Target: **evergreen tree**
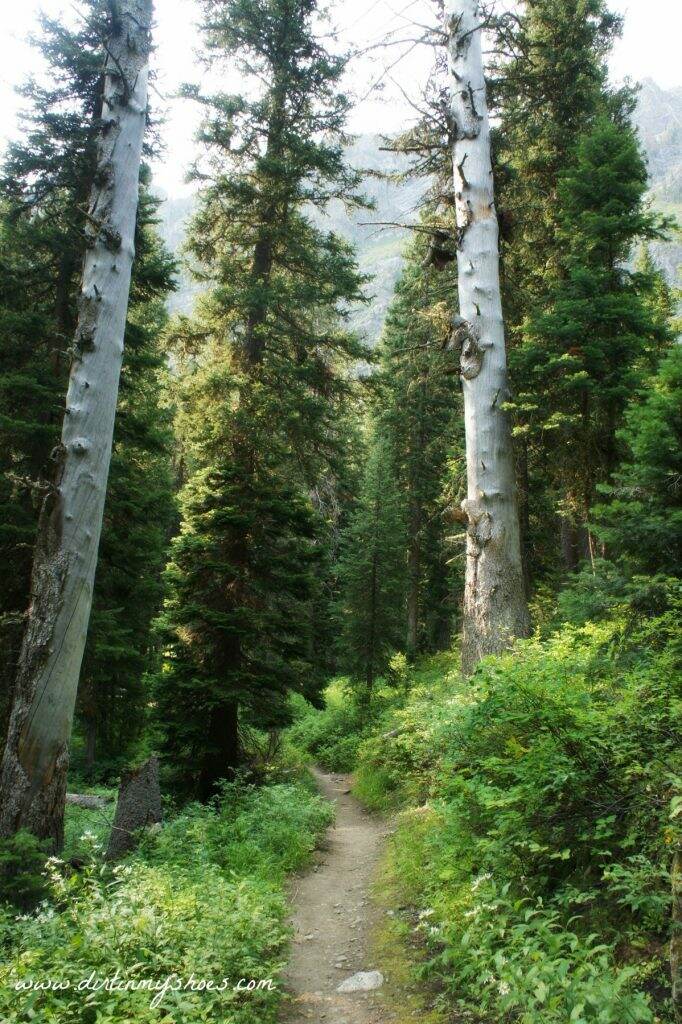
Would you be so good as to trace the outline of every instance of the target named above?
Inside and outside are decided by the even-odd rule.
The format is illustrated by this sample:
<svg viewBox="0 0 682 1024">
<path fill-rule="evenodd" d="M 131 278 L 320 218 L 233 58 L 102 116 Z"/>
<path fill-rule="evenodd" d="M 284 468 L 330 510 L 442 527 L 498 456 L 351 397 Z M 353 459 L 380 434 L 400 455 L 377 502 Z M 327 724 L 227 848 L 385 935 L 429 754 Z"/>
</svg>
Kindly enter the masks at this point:
<svg viewBox="0 0 682 1024">
<path fill-rule="evenodd" d="M 41 500 L 54 468 L 50 456 L 58 442 L 70 359 L 69 348 L 76 323 L 88 190 L 94 172 L 96 138 L 101 99 L 101 41 L 107 6 L 95 0 L 87 6 L 88 20 L 75 33 L 45 17 L 37 44 L 51 72 L 40 84 L 31 80 L 21 91 L 28 103 L 21 138 L 9 147 L 1 175 L 0 245 L 0 548 L 8 571 L 0 593 L 0 691 L 7 714 L 28 600 L 33 545 Z M 81 711 L 88 708 L 88 721 L 106 722 L 112 740 L 106 744 L 106 755 L 124 754 L 135 718 L 127 712 L 128 697 L 140 691 L 140 666 L 150 643 L 145 627 L 159 605 L 158 586 L 163 550 L 149 513 L 152 508 L 161 530 L 169 517 L 168 434 L 159 405 L 163 358 L 158 341 L 164 317 L 160 302 L 172 286 L 173 262 L 160 245 L 154 230 L 157 202 L 148 195 L 147 175 L 141 185 L 130 310 L 111 475 L 94 597 L 95 610 L 84 662 L 85 670 Z M 150 502 L 133 492 L 135 475 L 149 483 Z M 113 662 L 117 662 L 117 699 L 110 699 Z"/>
<path fill-rule="evenodd" d="M 379 435 L 372 440 L 359 499 L 342 539 L 339 569 L 341 592 L 338 611 L 340 631 L 339 641 L 340 665 L 361 687 L 363 702 L 369 700 L 374 682 L 387 668 L 391 655 L 405 646 L 406 543 L 404 505 L 398 488 L 394 454 L 386 438 Z"/>
<path fill-rule="evenodd" d="M 634 104 L 630 89 L 612 90 L 608 84 L 607 56 L 622 27 L 621 18 L 609 11 L 605 0 L 525 0 L 515 10 L 497 18 L 496 50 L 501 54 L 490 70 L 491 99 L 500 121 L 493 133 L 496 192 L 501 241 L 501 271 L 507 345 L 510 351 L 525 345 L 524 322 L 546 310 L 550 291 L 565 274 L 560 228 L 566 219 L 558 189 L 561 175 L 574 159 L 578 141 L 604 112 L 623 124 Z M 526 584 L 535 576 L 554 572 L 559 556 L 556 525 L 557 497 L 548 487 L 542 448 L 535 448 L 524 419 L 515 419 L 515 449 Z M 533 365 L 528 361 L 510 359 L 510 381 L 512 393 L 530 393 L 537 383 L 531 372 L 526 376 L 524 367 Z M 562 541 L 567 544 L 571 530 L 569 518 L 560 517 Z"/>
<path fill-rule="evenodd" d="M 630 402 L 625 414 L 625 424 L 618 436 L 625 450 L 624 459 L 614 475 L 614 483 L 603 490 L 609 502 L 596 505 L 593 511 L 594 530 L 611 558 L 622 558 L 631 571 L 652 574 L 659 572 L 672 576 L 682 573 L 682 348 L 676 344 L 668 352 L 646 390 Z"/>
<path fill-rule="evenodd" d="M 635 239 L 657 236 L 660 222 L 642 206 L 647 173 L 631 129 L 603 119 L 581 140 L 573 166 L 562 175 L 557 189 L 562 213 L 559 239 L 562 245 L 564 274 L 551 291 L 547 311 L 529 318 L 525 326 L 526 342 L 511 355 L 518 379 L 529 383 L 517 397 L 518 418 L 544 460 L 543 469 L 561 503 L 562 516 L 581 526 L 585 525 L 599 485 L 611 479 L 619 458 L 617 434 L 627 402 L 637 389 L 668 337 L 666 326 L 652 312 L 646 296 L 653 282 L 642 273 L 630 274 L 624 267 Z"/>
<path fill-rule="evenodd" d="M 244 95 L 197 96 L 208 113 L 201 137 L 206 151 L 194 174 L 205 185 L 188 246 L 200 269 L 215 284 L 192 322 L 179 324 L 175 339 L 187 358 L 188 372 L 206 380 L 207 396 L 180 428 L 189 478 L 183 497 L 183 521 L 170 572 L 173 593 L 162 622 L 168 658 L 159 685 L 160 719 L 167 762 L 176 761 L 191 747 L 195 763 L 191 777 L 178 781 L 185 791 L 205 797 L 242 759 L 239 722 L 268 726 L 285 720 L 287 690 L 311 687 L 310 653 L 320 647 L 315 622 L 328 616 L 313 614 L 310 547 L 315 535 L 310 496 L 343 477 L 346 415 L 342 412 L 354 389 L 349 364 L 366 353 L 344 328 L 342 306 L 360 298 L 361 281 L 348 244 L 315 226 L 309 214 L 337 197 L 356 205 L 358 176 L 343 165 L 343 128 L 349 103 L 337 90 L 345 61 L 327 53 L 314 36 L 317 0 L 203 0 L 206 60 L 216 70 L 236 63 L 245 79 Z M 189 629 L 194 608 L 214 628 Z M 210 441 L 215 431 L 222 440 L 216 448 Z"/>
<path fill-rule="evenodd" d="M 229 350 L 218 344 L 210 349 L 187 383 L 182 409 L 191 422 L 191 444 L 196 468 L 181 493 L 182 524 L 167 571 L 168 595 L 160 626 L 166 666 L 158 689 L 158 715 L 163 727 L 165 749 L 174 752 L 170 778 L 177 792 L 206 799 L 213 793 L 216 780 L 230 774 L 241 764 L 240 726 L 251 724 L 271 730 L 287 722 L 287 693 L 292 690 L 314 690 L 311 666 L 316 519 L 310 502 L 292 477 L 288 454 L 272 431 L 273 418 L 280 412 L 277 402 L 268 412 L 262 396 L 243 387 L 246 382 Z"/>
<path fill-rule="evenodd" d="M 608 10 L 604 0 L 524 0 L 518 12 L 498 18 L 498 45 L 505 55 L 491 71 L 493 105 L 499 110 L 500 122 L 495 141 L 499 206 L 503 218 L 502 251 L 507 329 L 517 333 L 525 316 L 542 304 L 557 278 L 563 275 L 560 244 L 556 243 L 563 216 L 559 187 L 560 177 L 574 157 L 575 147 L 597 117 L 608 112 L 622 121 L 634 105 L 630 90 L 609 90 L 607 59 L 611 48 L 622 27 L 622 19 Z"/>
<path fill-rule="evenodd" d="M 407 555 L 403 561 L 407 572 L 407 615 L 405 649 L 410 655 L 447 646 L 453 626 L 455 581 L 449 568 L 444 515 L 448 461 L 456 454 L 463 459 L 463 439 L 457 427 L 461 418 L 461 398 L 458 383 L 459 365 L 447 350 L 452 327 L 453 303 L 456 290 L 453 264 L 440 273 L 426 265 L 428 245 L 423 234 L 418 234 L 406 255 L 406 264 L 387 317 L 379 351 L 380 367 L 377 417 L 382 435 L 390 440 L 406 526 Z"/>
</svg>

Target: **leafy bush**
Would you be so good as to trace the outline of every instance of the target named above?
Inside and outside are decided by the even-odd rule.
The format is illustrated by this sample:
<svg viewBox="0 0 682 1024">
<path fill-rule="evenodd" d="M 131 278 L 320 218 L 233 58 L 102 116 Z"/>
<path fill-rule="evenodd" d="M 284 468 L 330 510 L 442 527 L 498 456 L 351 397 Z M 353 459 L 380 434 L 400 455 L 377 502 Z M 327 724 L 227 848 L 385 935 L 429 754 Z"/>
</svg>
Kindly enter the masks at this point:
<svg viewBox="0 0 682 1024">
<path fill-rule="evenodd" d="M 103 787 L 78 786 L 78 792 L 111 798 L 103 808 L 89 809 L 74 805 L 67 805 L 65 819 L 64 846 L 62 855 L 64 859 L 87 857 L 90 852 L 90 842 L 87 837 L 93 836 L 100 845 L 106 846 L 113 821 L 116 807 L 117 789 L 110 789 Z"/>
<path fill-rule="evenodd" d="M 296 706 L 297 719 L 287 733 L 288 742 L 309 755 L 327 771 L 350 772 L 355 767 L 358 749 L 363 737 L 369 734 L 369 724 L 365 714 L 353 697 L 345 681 L 341 678 L 327 688 L 325 709 L 319 711 L 300 699 Z"/>
<path fill-rule="evenodd" d="M 628 601 L 600 622 L 565 626 L 548 639 L 521 642 L 512 655 L 487 660 L 466 685 L 453 674 L 439 694 L 424 689 L 417 673 L 408 702 L 381 722 L 381 730 L 362 744 L 356 790 L 376 806 L 393 802 L 411 807 L 396 837 L 393 858 L 411 899 L 423 912 L 419 926 L 432 950 L 429 969 L 462 1008 L 526 1023 L 602 1022 L 668 1020 L 667 944 L 670 910 L 669 850 L 679 841 L 670 818 L 670 805 L 679 784 L 682 715 L 680 614 L 681 584 L 667 580 L 646 592 L 635 586 Z"/>
<path fill-rule="evenodd" d="M 391 660 L 386 678 L 375 681 L 369 706 L 358 699 L 358 693 L 345 678 L 336 679 L 325 690 L 325 708 L 321 712 L 297 697 L 294 725 L 287 730 L 287 742 L 314 759 L 328 771 L 351 772 L 359 767 L 361 773 L 365 760 L 359 756 L 363 744 L 386 729 L 392 729 L 393 715 L 404 706 L 412 691 L 412 703 L 420 698 L 430 702 L 449 685 L 453 677 L 459 677 L 459 656 L 449 651 L 421 660 L 416 671 L 419 687 L 414 689 L 415 669 L 409 669 L 404 655 L 395 655 Z M 366 798 L 376 779 L 360 778 L 357 785 L 365 787 L 361 798 Z M 377 806 L 383 806 L 385 802 L 377 790 Z"/>
<path fill-rule="evenodd" d="M 230 875 L 256 875 L 275 882 L 307 861 L 319 837 L 334 819 L 331 805 L 300 784 L 280 784 L 259 788 L 235 783 L 223 784 L 221 795 L 209 811 L 201 804 L 190 805 L 181 816 L 160 831 L 146 838 L 143 849 L 145 857 L 150 863 L 214 865 Z"/>
<path fill-rule="evenodd" d="M 0 972 L 0 1019 L 8 1024 L 38 1020 L 63 1024 L 149 1024 L 160 1020 L 189 1024 L 218 1020 L 239 1024 L 275 1024 L 279 999 L 278 976 L 286 956 L 284 873 L 303 864 L 331 817 L 331 808 L 302 784 L 285 784 L 256 789 L 231 785 L 211 807 L 191 806 L 158 833 L 149 835 L 136 856 L 112 871 L 101 864 L 101 847 L 91 835 L 89 860 L 83 872 L 72 872 L 56 858 L 49 861 L 48 896 L 35 913 L 17 919 L 0 913 L 0 943 L 5 954 Z M 56 978 L 66 986 L 60 990 L 15 990 L 15 985 Z M 235 990 L 241 979 L 264 981 L 265 986 L 249 992 Z M 170 977 L 166 991 L 124 988 L 138 984 L 163 986 Z M 94 988 L 95 979 L 113 979 L 112 990 Z M 202 979 L 212 982 L 212 989 L 199 988 Z M 78 989 L 92 977 L 91 988 Z"/>
</svg>

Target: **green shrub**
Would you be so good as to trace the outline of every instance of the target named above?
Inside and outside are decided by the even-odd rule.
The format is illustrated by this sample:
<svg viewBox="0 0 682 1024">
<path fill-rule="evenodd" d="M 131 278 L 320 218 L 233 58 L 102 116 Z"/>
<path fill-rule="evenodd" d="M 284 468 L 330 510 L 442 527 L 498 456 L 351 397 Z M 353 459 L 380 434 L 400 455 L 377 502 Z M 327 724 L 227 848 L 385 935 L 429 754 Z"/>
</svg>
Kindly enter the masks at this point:
<svg viewBox="0 0 682 1024">
<path fill-rule="evenodd" d="M 283 875 L 300 867 L 307 861 L 319 837 L 333 821 L 333 811 L 331 805 L 299 783 L 279 784 L 258 788 L 235 783 L 224 784 L 220 795 L 209 809 L 199 804 L 189 805 L 181 816 L 144 840 L 143 851 L 146 860 L 152 863 L 215 865 L 229 875 L 255 875 L 274 881 L 281 880 Z"/>
<path fill-rule="evenodd" d="M 0 838 L 0 903 L 5 902 L 21 910 L 27 910 L 36 906 L 44 896 L 46 891 L 46 883 L 44 875 L 45 862 L 47 857 L 46 844 L 42 843 L 29 832 L 23 830 L 8 838 Z"/>
<path fill-rule="evenodd" d="M 308 755 L 327 771 L 350 772 L 355 768 L 359 746 L 363 737 L 369 733 L 370 724 L 365 714 L 354 698 L 345 680 L 341 679 L 328 687 L 325 696 L 326 702 L 323 710 L 317 710 L 307 703 L 303 706 L 297 705 L 297 719 L 287 732 L 288 742 Z"/>
<path fill-rule="evenodd" d="M 195 1024 L 205 1021 L 223 1021 L 227 1024 L 275 1024 L 279 1000 L 279 974 L 286 958 L 284 873 L 303 865 L 332 816 L 331 807 L 305 785 L 290 783 L 256 788 L 230 784 L 210 807 L 190 806 L 160 831 L 146 836 L 137 855 L 112 871 L 101 863 L 101 846 L 94 835 L 81 840 L 79 850 L 90 849 L 85 869 L 75 872 L 54 857 L 48 861 L 48 896 L 35 913 L 18 918 L 0 910 L 0 941 L 4 954 L 0 974 L 0 1019 L 5 1024 L 21 1024 L 34 1020 L 64 1024 L 149 1024 L 162 1021 Z M 168 985 L 167 991 L 77 988 L 90 979 L 119 979 L 118 984 Z M 66 987 L 60 990 L 16 990 L 16 985 L 47 979 L 60 980 Z M 234 990 L 242 978 L 267 984 L 250 992 Z M 212 990 L 198 990 L 201 978 L 213 983 Z"/>
<path fill-rule="evenodd" d="M 275 1019 L 276 992 L 262 991 L 247 995 L 233 991 L 240 978 L 274 978 L 281 967 L 285 947 L 284 902 L 278 887 L 250 878 L 228 880 L 216 867 L 204 864 L 198 872 L 191 866 L 151 866 L 138 861 L 117 869 L 113 878 L 97 868 L 64 879 L 58 862 L 52 861 L 52 903 L 14 928 L 14 950 L 0 971 L 0 1018 L 8 1024 L 36 1019 L 64 1024 L 117 1024 L 131 1020 L 143 1024 L 169 1018 L 183 1021 L 228 1020 L 237 1024 L 264 1024 Z M 225 991 L 169 992 L 158 1007 L 151 1007 L 154 991 L 80 991 L 78 985 L 93 974 L 99 979 L 116 977 L 134 982 L 148 979 L 161 985 L 168 976 L 211 980 L 218 986 L 230 979 Z M 31 980 L 57 979 L 70 985 L 66 990 L 17 992 L 14 985 Z"/>
<path fill-rule="evenodd" d="M 487 659 L 466 685 L 453 672 L 439 692 L 423 687 L 417 670 L 406 706 L 394 710 L 361 748 L 356 790 L 376 806 L 390 803 L 410 807 L 394 841 L 393 859 L 406 891 L 423 915 L 420 926 L 432 951 L 428 968 L 462 1008 L 485 1016 L 537 1024 L 641 1022 L 670 1019 L 666 963 L 670 908 L 669 852 L 678 840 L 669 810 L 679 782 L 682 714 L 680 614 L 682 605 L 679 582 L 659 580 L 654 588 L 634 582 L 622 604 L 599 622 L 566 626 L 547 639 L 521 642 L 509 656 Z"/>
<path fill-rule="evenodd" d="M 89 794 L 110 797 L 110 801 L 102 808 L 90 809 L 71 804 L 66 806 L 64 837 L 64 848 L 62 854 L 64 859 L 87 857 L 91 851 L 90 836 L 102 846 L 106 846 L 113 821 L 116 807 L 117 789 L 108 789 L 104 787 L 89 787 L 79 787 L 78 791 Z"/>
<path fill-rule="evenodd" d="M 446 923 L 442 928 L 427 925 L 432 943 L 442 946 L 430 967 L 439 969 L 455 998 L 463 991 L 479 1011 L 492 1011 L 506 1019 L 520 1019 L 527 1022 L 592 1024 L 643 1024 L 654 1020 L 646 995 L 632 987 L 639 973 L 632 965 L 614 966 L 612 945 L 598 942 L 596 934 L 579 935 L 567 926 L 563 914 L 544 905 L 543 901 L 510 896 L 511 884 L 507 883 L 500 888 L 495 880 L 484 875 L 471 886 L 471 906 L 460 919 Z"/>
</svg>

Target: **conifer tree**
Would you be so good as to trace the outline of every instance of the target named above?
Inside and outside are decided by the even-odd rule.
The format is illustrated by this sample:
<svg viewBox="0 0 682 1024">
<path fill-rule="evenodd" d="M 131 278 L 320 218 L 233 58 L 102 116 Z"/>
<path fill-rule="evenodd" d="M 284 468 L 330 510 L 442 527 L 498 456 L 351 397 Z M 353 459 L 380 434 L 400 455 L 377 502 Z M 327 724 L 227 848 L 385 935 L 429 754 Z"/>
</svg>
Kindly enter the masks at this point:
<svg viewBox="0 0 682 1024">
<path fill-rule="evenodd" d="M 618 440 L 624 447 L 624 458 L 614 475 L 612 484 L 602 490 L 608 501 L 593 508 L 594 529 L 610 557 L 622 559 L 631 572 L 678 575 L 682 572 L 682 348 L 675 344 L 663 359 L 653 380 L 647 381 L 648 388 L 630 401 L 625 413 L 625 422 L 618 435 Z"/>
<path fill-rule="evenodd" d="M 194 174 L 204 187 L 188 245 L 201 271 L 216 284 L 191 323 L 179 325 L 176 342 L 194 355 L 188 372 L 206 373 L 207 387 L 216 386 L 183 433 L 189 477 L 183 498 L 183 523 L 169 572 L 173 595 L 162 620 L 169 656 L 159 682 L 160 721 L 167 763 L 179 759 L 193 742 L 193 775 L 179 782 L 184 791 L 205 797 L 241 762 L 240 721 L 268 725 L 285 719 L 287 690 L 311 685 L 311 668 L 303 653 L 315 647 L 309 547 L 314 533 L 309 499 L 323 481 L 339 479 L 345 439 L 343 407 L 353 388 L 348 365 L 366 352 L 343 327 L 341 305 L 360 298 L 361 279 L 347 243 L 315 226 L 308 210 L 322 210 L 334 198 L 357 204 L 358 175 L 344 167 L 343 144 L 348 101 L 337 91 L 345 61 L 326 52 L 315 37 L 316 0 L 203 0 L 205 58 L 215 70 L 236 64 L 246 81 L 243 95 L 195 96 L 205 105 L 204 152 Z M 220 424 L 221 446 L 213 447 L 211 420 Z M 214 628 L 193 628 L 187 620 L 194 615 Z"/>
<path fill-rule="evenodd" d="M 453 626 L 455 591 L 446 544 L 445 491 L 449 459 L 458 454 L 463 459 L 463 439 L 457 437 L 462 401 L 456 384 L 459 368 L 448 348 L 456 290 L 452 263 L 440 273 L 428 266 L 428 243 L 420 232 L 406 253 L 406 264 L 387 317 L 379 350 L 380 368 L 377 413 L 381 434 L 390 440 L 396 481 L 404 508 L 406 529 L 407 615 L 405 649 L 409 655 L 439 648 L 448 642 Z"/>
<path fill-rule="evenodd" d="M 622 120 L 632 108 L 634 98 L 628 89 L 613 91 L 608 86 L 607 56 L 622 27 L 622 18 L 609 11 L 604 0 L 523 0 L 517 13 L 503 15 L 497 21 L 497 46 L 506 55 L 491 68 L 492 102 L 501 119 L 496 136 L 496 166 L 500 208 L 506 219 L 502 248 L 504 279 L 510 283 L 505 292 L 506 324 L 514 339 L 524 317 L 544 301 L 548 290 L 562 273 L 561 248 L 555 236 L 563 214 L 558 190 L 560 177 L 573 157 L 577 143 L 599 115 L 610 114 Z"/>
<path fill-rule="evenodd" d="M 316 524 L 312 505 L 296 482 L 282 438 L 271 428 L 280 412 L 279 403 L 251 390 L 231 349 L 218 343 L 207 351 L 185 384 L 182 413 L 188 420 L 187 450 L 195 467 L 181 495 L 182 526 L 173 544 L 167 575 L 168 595 L 159 628 L 166 663 L 158 686 L 157 707 L 166 751 L 174 753 L 169 778 L 177 793 L 207 799 L 213 794 L 216 781 L 236 771 L 241 761 L 240 724 L 272 729 L 287 722 L 287 692 L 312 687 L 312 600 Z"/>
<path fill-rule="evenodd" d="M 363 702 L 368 702 L 375 679 L 386 670 L 392 654 L 405 647 L 405 602 L 407 577 L 405 517 L 404 503 L 398 489 L 394 453 L 386 438 L 379 435 L 372 439 L 359 499 L 342 539 L 339 567 L 341 590 L 339 602 L 339 639 L 340 667 L 360 685 Z"/>
<path fill-rule="evenodd" d="M 562 247 L 563 276 L 550 291 L 547 310 L 529 318 L 525 326 L 526 341 L 512 356 L 518 379 L 529 382 L 518 396 L 518 417 L 544 458 L 544 471 L 562 502 L 562 517 L 584 528 L 599 485 L 609 481 L 619 461 L 617 434 L 626 404 L 639 387 L 669 337 L 665 323 L 653 313 L 647 297 L 654 280 L 643 272 L 632 274 L 624 266 L 636 239 L 656 236 L 661 229 L 658 219 L 643 207 L 647 172 L 631 129 L 603 118 L 579 143 L 574 163 L 560 178 L 557 192 L 562 213 L 558 237 Z M 591 536 L 584 555 L 596 555 Z"/>
<path fill-rule="evenodd" d="M 559 233 L 563 215 L 559 190 L 560 177 L 574 158 L 577 142 L 600 115 L 607 114 L 623 124 L 634 104 L 630 88 L 612 89 L 608 83 L 607 55 L 621 30 L 622 19 L 608 10 L 605 0 L 524 0 L 515 10 L 492 19 L 497 28 L 495 49 L 503 55 L 490 67 L 491 101 L 500 121 L 494 133 L 495 179 L 501 234 L 501 275 L 508 347 L 511 352 L 525 343 L 524 321 L 546 310 L 549 292 L 564 275 L 563 248 Z M 572 544 L 571 517 L 559 516 L 560 534 L 556 530 L 557 499 L 561 510 L 571 503 L 549 490 L 541 450 L 536 448 L 523 420 L 515 419 L 515 451 L 526 584 L 536 575 L 555 571 L 559 556 L 558 535 L 565 550 Z M 524 373 L 525 362 L 510 359 L 511 392 L 529 393 L 538 383 Z"/>
</svg>

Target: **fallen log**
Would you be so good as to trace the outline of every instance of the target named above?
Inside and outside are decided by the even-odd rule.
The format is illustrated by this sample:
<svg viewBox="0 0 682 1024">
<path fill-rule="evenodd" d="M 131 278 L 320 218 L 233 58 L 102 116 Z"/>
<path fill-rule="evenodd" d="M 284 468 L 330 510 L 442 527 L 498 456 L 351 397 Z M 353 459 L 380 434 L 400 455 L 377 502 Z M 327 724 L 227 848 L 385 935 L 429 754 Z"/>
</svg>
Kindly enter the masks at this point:
<svg viewBox="0 0 682 1024">
<path fill-rule="evenodd" d="M 91 794 L 82 794 L 66 793 L 66 803 L 80 807 L 87 810 L 100 810 L 104 808 L 113 801 L 113 796 L 102 796 Z"/>
</svg>

